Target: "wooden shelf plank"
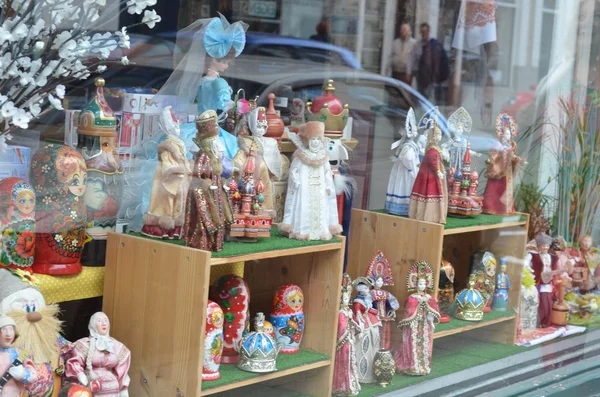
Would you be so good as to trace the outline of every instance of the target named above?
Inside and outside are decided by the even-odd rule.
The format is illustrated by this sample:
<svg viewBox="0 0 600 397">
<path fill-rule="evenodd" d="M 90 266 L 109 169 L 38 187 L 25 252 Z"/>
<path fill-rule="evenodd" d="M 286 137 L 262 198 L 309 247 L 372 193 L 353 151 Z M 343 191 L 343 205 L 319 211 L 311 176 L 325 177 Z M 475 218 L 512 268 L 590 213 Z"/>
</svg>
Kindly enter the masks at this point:
<svg viewBox="0 0 600 397">
<path fill-rule="evenodd" d="M 512 222 L 506 222 L 494 224 L 490 224 L 458 228 L 444 229 L 444 235 L 450 235 L 481 231 L 495 229 L 507 228 L 517 226 L 523 226 L 523 227 L 527 225 L 527 221 L 516 221 Z"/>
<path fill-rule="evenodd" d="M 513 320 L 517 317 L 516 312 L 512 314 L 504 317 L 497 318 L 490 320 L 486 321 L 474 322 L 468 325 L 447 330 L 440 332 L 434 332 L 434 339 L 440 338 L 475 329 L 486 327 L 491 325 Z"/>
<path fill-rule="evenodd" d="M 342 249 L 343 248 L 341 242 L 335 242 L 319 245 L 284 249 L 259 252 L 227 257 L 211 258 L 211 266 L 214 266 L 232 263 L 242 262 L 256 260 L 273 258 L 297 255 Z"/>
<path fill-rule="evenodd" d="M 258 375 L 259 376 L 223 385 L 218 387 L 202 390 L 201 396 L 206 396 L 254 384 L 266 381 L 280 378 L 295 374 L 304 372 L 324 367 L 330 366 L 332 363 L 330 359 L 304 365 L 270 373 Z"/>
</svg>

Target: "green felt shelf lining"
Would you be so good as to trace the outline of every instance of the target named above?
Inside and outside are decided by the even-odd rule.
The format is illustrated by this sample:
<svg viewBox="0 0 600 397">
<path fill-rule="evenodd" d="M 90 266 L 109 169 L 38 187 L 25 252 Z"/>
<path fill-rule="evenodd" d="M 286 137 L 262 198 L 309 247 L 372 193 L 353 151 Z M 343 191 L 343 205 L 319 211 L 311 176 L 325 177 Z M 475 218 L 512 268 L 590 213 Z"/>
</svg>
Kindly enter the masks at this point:
<svg viewBox="0 0 600 397">
<path fill-rule="evenodd" d="M 484 313 L 483 319 L 479 322 L 474 322 L 457 319 L 452 316 L 448 323 L 441 323 L 436 326 L 435 333 L 437 333 L 467 326 L 484 323 L 502 318 L 511 316 L 516 313 L 512 310 L 503 311 L 492 311 L 488 313 Z"/>
<path fill-rule="evenodd" d="M 271 230 L 271 238 L 258 238 L 256 242 L 224 242 L 224 246 L 222 251 L 212 253 L 212 258 L 224 258 L 257 253 L 262 252 L 280 250 L 335 243 L 340 241 L 335 238 L 329 241 L 322 241 L 318 240 L 312 241 L 298 240 L 292 239 L 282 236 L 280 231 L 275 226 Z M 170 240 L 154 239 L 137 232 L 129 232 L 129 234 L 139 237 L 146 238 L 182 246 L 184 246 L 184 240 Z"/>
<path fill-rule="evenodd" d="M 299 353 L 291 355 L 285 354 L 279 354 L 277 359 L 276 370 L 284 370 L 325 360 L 329 360 L 330 357 L 313 351 L 301 349 Z M 228 384 L 242 381 L 247 379 L 256 378 L 262 374 L 248 372 L 238 369 L 236 365 L 230 365 L 222 364 L 219 371 L 221 376 L 218 380 L 212 381 L 206 381 L 202 383 L 202 389 L 206 390 Z"/>
<path fill-rule="evenodd" d="M 485 214 L 481 214 L 473 217 L 460 218 L 448 216 L 447 218 L 447 222 L 444 227 L 446 229 L 453 229 L 465 227 L 481 226 L 488 225 L 499 224 L 507 222 L 514 222 L 525 221 L 526 217 L 521 215 L 507 216 L 502 216 Z M 387 213 L 384 209 L 371 210 L 371 212 L 382 213 L 393 216 L 408 218 L 407 216 L 396 215 Z"/>
</svg>

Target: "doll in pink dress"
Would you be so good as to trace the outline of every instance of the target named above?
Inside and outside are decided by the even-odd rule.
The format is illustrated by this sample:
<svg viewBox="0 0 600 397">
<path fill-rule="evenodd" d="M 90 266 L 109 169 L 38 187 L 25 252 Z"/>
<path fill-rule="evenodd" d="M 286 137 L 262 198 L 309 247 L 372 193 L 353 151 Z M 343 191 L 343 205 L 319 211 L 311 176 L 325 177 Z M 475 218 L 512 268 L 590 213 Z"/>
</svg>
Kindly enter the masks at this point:
<svg viewBox="0 0 600 397">
<path fill-rule="evenodd" d="M 24 385 L 37 380 L 37 373 L 31 359 L 23 356 L 22 351 L 11 346 L 17 336 L 15 320 L 5 315 L 0 315 L 0 397 L 20 397 L 24 392 Z"/>
<path fill-rule="evenodd" d="M 376 383 L 377 381 L 374 372 L 374 364 L 375 354 L 380 350 L 380 329 L 382 325 L 378 315 L 377 310 L 373 308 L 373 303 L 371 291 L 373 287 L 372 280 L 364 277 L 359 277 L 352 282 L 358 292 L 354 299 L 352 308 L 354 321 L 357 325 L 357 331 L 354 344 L 355 348 L 358 370 L 358 379 L 360 383 Z"/>
<path fill-rule="evenodd" d="M 340 396 L 353 396 L 358 394 L 361 389 L 358 379 L 358 371 L 355 348 L 354 344 L 355 340 L 355 334 L 358 326 L 353 319 L 353 313 L 349 306 L 352 290 L 352 283 L 349 275 L 344 273 L 343 277 L 341 291 L 341 301 L 338 322 L 338 329 L 336 347 L 336 352 L 334 366 L 334 374 L 332 391 L 333 395 Z"/>
<path fill-rule="evenodd" d="M 128 388 L 130 381 L 128 374 L 130 363 L 130 351 L 120 342 L 109 336 L 110 324 L 108 317 L 103 312 L 97 312 L 91 317 L 88 328 L 91 336 L 76 341 L 71 355 L 66 364 L 66 377 L 76 379 L 78 383 L 90 388 L 94 396 L 111 397 L 128 397 Z"/>
<path fill-rule="evenodd" d="M 438 304 L 428 292 L 434 289 L 433 271 L 430 264 L 424 261 L 419 261 L 412 266 L 407 277 L 407 287 L 409 291 L 416 291 L 406 299 L 404 313 L 404 318 L 398 322 L 398 327 L 402 329 L 402 345 L 395 351 L 394 358 L 398 372 L 410 375 L 428 375 L 431 370 L 433 338 L 436 323 L 440 321 L 440 314 Z"/>
</svg>

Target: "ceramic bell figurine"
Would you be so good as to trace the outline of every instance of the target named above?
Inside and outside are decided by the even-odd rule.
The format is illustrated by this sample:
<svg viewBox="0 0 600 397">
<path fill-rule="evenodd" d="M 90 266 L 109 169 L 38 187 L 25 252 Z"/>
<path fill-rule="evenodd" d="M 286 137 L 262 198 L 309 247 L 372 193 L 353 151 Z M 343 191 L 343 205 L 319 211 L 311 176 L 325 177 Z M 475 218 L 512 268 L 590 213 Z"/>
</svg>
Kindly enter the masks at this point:
<svg viewBox="0 0 600 397">
<path fill-rule="evenodd" d="M 36 153 L 32 159 L 30 175 L 30 181 L 36 191 L 36 227 L 35 258 L 32 268 L 35 273 L 54 275 L 68 275 L 80 273 L 82 269 L 80 259 L 86 236 L 86 206 L 84 197 L 87 185 L 87 166 L 81 154 L 74 148 L 65 145 L 46 143 Z"/>
<path fill-rule="evenodd" d="M 67 361 L 64 375 L 73 382 L 89 387 L 94 396 L 115 396 L 124 397 L 128 396 L 128 388 L 130 381 L 128 374 L 131 358 L 130 352 L 125 345 L 110 336 L 110 322 L 107 316 L 100 311 L 91 316 L 88 328 L 90 332 L 89 336 L 75 342 L 71 357 Z"/>
<path fill-rule="evenodd" d="M 268 126 L 266 133 L 264 136 L 268 138 L 280 139 L 284 132 L 284 125 L 283 121 L 276 111 L 274 106 L 275 94 L 269 92 L 268 97 L 269 103 L 268 108 L 266 111 L 266 119 Z"/>
<path fill-rule="evenodd" d="M 210 289 L 210 299 L 219 305 L 223 310 L 225 322 L 223 328 L 223 354 L 221 362 L 225 364 L 235 364 L 239 362 L 239 355 L 237 350 L 241 340 L 246 333 L 249 322 L 249 314 L 250 292 L 249 288 L 245 280 L 238 276 L 231 274 L 220 277 Z"/>
<path fill-rule="evenodd" d="M 313 121 L 300 126 L 298 134 L 290 133 L 290 138 L 297 147 L 290 168 L 284 218 L 279 227 L 283 234 L 297 240 L 330 240 L 333 235 L 338 235 L 342 233 L 342 228 L 339 222 L 333 177 L 327 154 L 327 141 L 324 135 L 324 123 Z"/>
<path fill-rule="evenodd" d="M 206 326 L 204 342 L 204 357 L 202 373 L 202 380 L 205 381 L 215 380 L 220 378 L 219 369 L 223 351 L 223 332 L 224 314 L 220 306 L 214 302 L 209 300 L 207 310 Z"/>
<path fill-rule="evenodd" d="M 419 128 L 424 128 L 428 129 L 428 142 L 424 157 L 419 168 L 419 171 L 412 189 L 409 206 L 409 212 L 408 216 L 413 219 L 430 222 L 445 224 L 448 207 L 448 194 L 441 148 L 438 146 L 442 136 L 442 132 L 437 125 L 437 118 L 439 113 L 437 107 L 432 109 L 423 116 L 419 123 Z"/>
<path fill-rule="evenodd" d="M 357 331 L 355 341 L 355 348 L 358 371 L 358 381 L 361 383 L 376 383 L 377 379 L 375 375 L 373 365 L 376 353 L 380 350 L 380 327 L 382 326 L 377 310 L 373 308 L 371 289 L 373 288 L 373 281 L 369 278 L 363 277 L 359 277 L 353 281 L 353 286 L 356 290 L 358 294 L 354 297 L 352 307 L 353 315 L 353 319 L 357 326 Z"/>
<path fill-rule="evenodd" d="M 371 279 L 374 287 L 371 291 L 373 307 L 377 312 L 382 324 L 380 331 L 380 349 L 391 350 L 391 324 L 396 320 L 396 312 L 400 307 L 398 300 L 389 292 L 381 288 L 386 287 L 394 286 L 394 283 L 391 266 L 388 260 L 385 256 L 382 251 L 378 251 L 374 256 L 368 266 L 365 276 Z"/>
<path fill-rule="evenodd" d="M 17 336 L 16 324 L 13 318 L 0 314 L 0 397 L 16 397 L 25 395 L 25 385 L 37 381 L 38 375 L 35 367 L 30 358 L 25 355 L 23 351 L 15 348 L 12 345 Z"/>
<path fill-rule="evenodd" d="M 436 324 L 440 319 L 439 307 L 436 301 L 430 294 L 434 289 L 434 281 L 433 270 L 430 264 L 424 261 L 419 261 L 410 268 L 406 281 L 407 289 L 412 293 L 406 300 L 403 319 L 398 322 L 398 327 L 402 329 L 402 344 L 395 352 L 394 356 L 397 372 L 417 376 L 429 374 L 431 370 L 433 339 Z"/>
<path fill-rule="evenodd" d="M 518 135 L 517 126 L 513 118 L 506 113 L 502 113 L 497 117 L 496 124 L 496 133 L 499 141 L 489 150 L 489 157 L 486 161 L 487 167 L 487 182 L 484 194 L 483 213 L 499 215 L 512 215 L 515 213 L 514 206 L 514 182 L 518 167 L 526 162 L 516 155 L 517 146 L 513 139 Z"/>
<path fill-rule="evenodd" d="M 338 318 L 338 326 L 334 367 L 332 394 L 336 396 L 352 396 L 356 395 L 360 392 L 361 388 L 358 378 L 358 374 L 355 347 L 355 334 L 357 329 L 357 325 L 353 319 L 353 313 L 349 306 L 352 293 L 352 281 L 349 275 L 344 273 L 342 280 L 340 308 Z"/>
<path fill-rule="evenodd" d="M 184 206 L 187 196 L 191 175 L 191 166 L 186 157 L 186 150 L 184 142 L 179 138 L 180 129 L 179 123 L 171 106 L 162 110 L 159 121 L 161 127 L 167 138 L 157 146 L 158 164 L 154 176 L 149 206 L 142 219 L 143 226 L 140 233 L 154 238 L 173 239 L 179 239 L 182 234 L 185 213 Z"/>
<path fill-rule="evenodd" d="M 324 88 L 325 94 L 318 97 L 312 102 L 306 103 L 306 121 L 320 121 L 325 123 L 325 136 L 332 138 L 339 138 L 343 135 L 343 131 L 348 121 L 349 113 L 349 109 L 347 104 L 342 104 L 341 100 L 333 94 L 335 89 L 333 80 L 327 80 L 326 84 Z"/>
<path fill-rule="evenodd" d="M 259 312 L 256 316 L 254 323 L 255 330 L 243 338 L 240 345 L 240 360 L 237 368 L 250 372 L 263 373 L 276 371 L 276 361 L 278 353 L 278 348 L 272 337 L 264 331 L 264 326 L 265 318 L 264 314 Z"/>
<path fill-rule="evenodd" d="M 438 302 L 441 316 L 440 323 L 446 323 L 450 321 L 451 307 L 454 300 L 454 284 L 455 270 L 451 263 L 445 260 L 442 260 L 440 271 Z"/>
<path fill-rule="evenodd" d="M 496 273 L 497 261 L 494 255 L 490 252 L 481 250 L 474 253 L 471 260 L 470 274 L 475 276 L 475 287 L 481 294 L 486 304 L 484 311 L 486 313 L 490 311 L 494 295 L 496 279 Z"/>
<path fill-rule="evenodd" d="M 457 294 L 452 308 L 452 316 L 460 320 L 471 321 L 478 321 L 482 320 L 485 306 L 485 301 L 480 292 L 475 288 L 476 280 L 475 275 L 471 274 L 469 280 L 468 288 L 464 289 Z"/>
<path fill-rule="evenodd" d="M 35 218 L 35 193 L 31 185 L 25 179 L 10 177 L 0 180 L 0 267 L 8 267 L 26 270 L 30 270 L 34 260 L 36 223 Z"/>
<path fill-rule="evenodd" d="M 304 296 L 302 290 L 297 285 L 287 284 L 279 287 L 276 292 L 273 301 L 272 310 L 270 316 L 270 321 L 273 325 L 276 337 L 277 344 L 280 348 L 280 353 L 285 354 L 293 354 L 298 353 L 300 349 L 300 345 L 304 332 L 305 321 L 303 308 L 304 304 Z"/>
<path fill-rule="evenodd" d="M 198 132 L 194 141 L 200 149 L 195 156 L 192 177 L 185 206 L 184 238 L 186 246 L 211 251 L 222 251 L 226 227 L 233 222 L 233 215 L 227 195 L 225 182 L 221 177 L 223 170 L 222 160 L 224 149 L 219 134 L 218 118 L 216 112 L 208 110 L 199 116 L 196 122 Z"/>
<path fill-rule="evenodd" d="M 506 274 L 507 268 L 507 262 L 506 258 L 500 258 L 499 271 L 496 277 L 496 291 L 495 289 L 492 305 L 492 309 L 498 311 L 506 311 L 508 308 L 508 292 L 511 288 L 510 277 Z"/>
</svg>

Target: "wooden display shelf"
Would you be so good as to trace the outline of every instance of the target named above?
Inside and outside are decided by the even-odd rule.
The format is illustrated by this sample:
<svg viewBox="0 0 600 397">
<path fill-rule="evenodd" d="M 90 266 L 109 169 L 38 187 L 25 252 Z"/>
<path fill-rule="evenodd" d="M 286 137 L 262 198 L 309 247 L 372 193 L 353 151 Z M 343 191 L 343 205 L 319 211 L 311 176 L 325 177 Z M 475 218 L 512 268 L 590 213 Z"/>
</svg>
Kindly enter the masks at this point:
<svg viewBox="0 0 600 397">
<path fill-rule="evenodd" d="M 483 249 L 492 252 L 497 258 L 506 257 L 508 261 L 507 273 L 514 287 L 509 291 L 509 309 L 518 309 L 520 298 L 519 282 L 523 265 L 522 261 L 526 254 L 526 242 L 528 223 L 528 214 L 517 214 L 513 217 L 496 217 L 483 215 L 479 220 L 451 218 L 446 226 L 388 214 L 380 211 L 370 211 L 353 209 L 351 221 L 347 272 L 353 277 L 364 276 L 369 262 L 378 250 L 382 250 L 391 263 L 395 285 L 387 289 L 403 304 L 409 295 L 406 286 L 406 276 L 410 267 L 419 260 L 425 260 L 433 266 L 435 281 L 435 288 L 433 296 L 437 297 L 441 260 L 446 259 L 455 267 L 455 284 L 457 293 L 467 287 L 471 255 L 476 251 Z M 435 334 L 435 339 L 468 330 L 485 327 L 485 332 L 474 333 L 473 338 L 510 344 L 514 344 L 517 330 L 517 319 L 515 314 L 495 321 L 487 321 L 479 323 L 465 324 L 465 329 L 450 330 Z M 396 346 L 401 340 L 401 330 L 392 326 L 392 343 Z M 397 312 L 397 318 L 402 318 L 403 307 Z"/>
<path fill-rule="evenodd" d="M 452 318 L 450 322 L 445 324 L 438 324 L 434 334 L 434 339 L 440 338 L 460 333 L 504 322 L 513 320 L 516 318 L 516 314 L 513 310 L 509 312 L 505 312 L 498 316 L 499 313 L 492 313 L 497 316 L 488 319 L 489 313 L 484 314 L 482 321 L 474 322 L 465 321 Z"/>
<path fill-rule="evenodd" d="M 276 382 L 285 388 L 316 397 L 327 397 L 331 395 L 338 315 L 345 242 L 344 237 L 326 244 L 267 251 L 212 259 L 212 253 L 146 238 L 123 234 L 110 233 L 108 238 L 103 309 L 111 320 L 111 335 L 128 346 L 132 353 L 130 395 L 156 397 L 203 396 L 267 381 Z M 200 378 L 204 353 L 204 335 L 210 276 L 213 266 L 240 261 L 244 260 L 244 277 L 250 288 L 250 311 L 253 315 L 258 312 L 270 313 L 274 292 L 279 285 L 290 283 L 298 285 L 304 292 L 304 311 L 307 324 L 301 345 L 302 349 L 317 353 L 317 358 L 290 366 L 282 365 L 279 371 L 262 375 L 251 374 L 247 377 L 203 390 L 203 383 Z M 281 355 L 278 361 L 289 359 Z"/>
<path fill-rule="evenodd" d="M 281 153 L 292 153 L 296 150 L 296 146 L 289 140 L 282 139 L 279 143 L 279 148 Z M 358 144 L 359 142 L 356 138 L 352 138 L 349 140 L 344 140 L 342 141 L 345 146 L 350 149 L 354 149 Z"/>
</svg>

